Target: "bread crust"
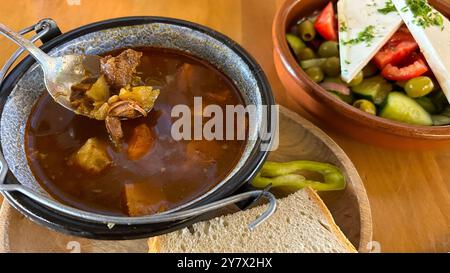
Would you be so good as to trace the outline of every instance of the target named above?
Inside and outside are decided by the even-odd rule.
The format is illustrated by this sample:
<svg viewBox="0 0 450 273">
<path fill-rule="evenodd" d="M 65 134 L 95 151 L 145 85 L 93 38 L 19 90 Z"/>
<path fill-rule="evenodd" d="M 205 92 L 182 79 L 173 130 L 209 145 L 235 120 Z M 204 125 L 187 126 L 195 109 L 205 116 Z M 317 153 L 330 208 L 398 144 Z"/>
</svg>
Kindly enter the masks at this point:
<svg viewBox="0 0 450 273">
<path fill-rule="evenodd" d="M 314 200 L 318 205 L 322 212 L 324 216 L 328 221 L 332 230 L 331 230 L 336 236 L 345 246 L 350 253 L 356 253 L 358 252 L 353 245 L 346 237 L 340 229 L 336 224 L 330 212 L 325 204 L 318 194 L 317 195 L 316 191 L 308 187 L 304 189 L 310 198 Z"/>
<path fill-rule="evenodd" d="M 161 238 L 160 240 L 159 236 L 155 236 L 148 239 L 148 253 L 160 253 L 161 243 Z"/>
<path fill-rule="evenodd" d="M 308 187 L 303 189 L 311 200 L 317 204 L 323 215 L 327 221 L 331 230 L 330 230 L 345 247 L 349 253 L 357 253 L 357 251 L 353 245 L 346 237 L 340 229 L 336 224 L 330 212 L 325 204 L 316 191 Z M 163 236 L 155 236 L 157 237 L 152 237 L 148 239 L 148 253 L 160 253 L 161 249 L 161 240 L 165 240 Z"/>
</svg>

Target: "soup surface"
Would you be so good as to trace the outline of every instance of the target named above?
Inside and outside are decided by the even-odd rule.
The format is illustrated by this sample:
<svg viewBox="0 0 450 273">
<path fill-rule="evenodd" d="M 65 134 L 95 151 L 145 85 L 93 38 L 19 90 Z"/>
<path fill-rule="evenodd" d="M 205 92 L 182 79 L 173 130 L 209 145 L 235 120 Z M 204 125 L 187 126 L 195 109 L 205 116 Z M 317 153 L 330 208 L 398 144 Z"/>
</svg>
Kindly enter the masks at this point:
<svg viewBox="0 0 450 273">
<path fill-rule="evenodd" d="M 196 198 L 210 190 L 229 174 L 241 156 L 246 141 L 190 140 L 175 141 L 171 135 L 171 126 L 177 119 L 170 116 L 173 106 L 181 104 L 194 108 L 194 97 L 202 97 L 203 105 L 216 104 L 224 109 L 226 105 L 244 104 L 238 92 L 229 79 L 214 67 L 196 58 L 177 51 L 152 48 L 137 48 L 143 55 L 137 71 L 145 83 L 161 90 L 153 109 L 147 116 L 122 122 L 124 137 L 121 147 L 114 146 L 109 137 L 104 122 L 76 115 L 54 102 L 47 92 L 38 100 L 29 118 L 26 130 L 25 140 L 26 152 L 31 170 L 39 183 L 55 198 L 64 203 L 80 209 L 112 215 L 146 215 L 173 208 Z M 99 172 L 92 173 L 73 163 L 74 154 L 87 144 L 88 139 L 92 139 L 103 148 L 111 164 Z M 132 149 L 141 146 L 146 148 L 137 151 Z M 115 56 L 122 51 L 108 53 Z"/>
</svg>

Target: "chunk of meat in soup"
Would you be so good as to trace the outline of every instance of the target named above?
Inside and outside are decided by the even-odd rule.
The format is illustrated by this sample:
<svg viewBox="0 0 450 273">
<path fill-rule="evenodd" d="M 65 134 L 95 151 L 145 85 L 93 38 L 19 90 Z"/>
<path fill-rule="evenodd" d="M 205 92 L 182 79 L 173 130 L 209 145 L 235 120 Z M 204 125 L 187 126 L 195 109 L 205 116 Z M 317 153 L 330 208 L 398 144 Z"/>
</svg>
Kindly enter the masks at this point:
<svg viewBox="0 0 450 273">
<path fill-rule="evenodd" d="M 127 183 L 124 188 L 125 192 L 125 198 L 127 213 L 130 216 L 139 216 L 148 215 L 167 210 L 168 206 L 164 193 L 162 188 L 155 186 L 150 183 L 138 182 L 136 183 Z"/>
</svg>

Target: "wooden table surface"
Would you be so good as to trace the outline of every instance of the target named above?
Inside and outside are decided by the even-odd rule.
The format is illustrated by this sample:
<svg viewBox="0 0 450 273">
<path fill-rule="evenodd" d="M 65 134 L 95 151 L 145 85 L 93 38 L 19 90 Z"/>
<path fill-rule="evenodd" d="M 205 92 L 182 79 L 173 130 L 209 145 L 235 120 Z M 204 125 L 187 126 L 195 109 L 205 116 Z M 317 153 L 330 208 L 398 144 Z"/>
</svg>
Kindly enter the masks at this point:
<svg viewBox="0 0 450 273">
<path fill-rule="evenodd" d="M 357 168 L 364 182 L 371 204 L 374 228 L 374 240 L 380 243 L 382 252 L 450 252 L 450 148 L 433 151 L 418 152 L 393 151 L 359 143 L 344 136 L 333 133 L 326 128 L 322 128 L 334 138 L 348 154 Z M 52 17 L 64 32 L 85 24 L 110 18 L 135 15 L 147 15 L 173 17 L 187 20 L 203 24 L 222 32 L 241 44 L 257 59 L 264 69 L 271 83 L 277 102 L 298 112 L 315 122 L 292 100 L 287 96 L 275 72 L 272 57 L 271 25 L 275 13 L 284 0 L 111 0 L 107 1 L 93 0 L 2 0 L 0 11 L 0 21 L 16 30 L 32 24 L 43 18 Z M 0 64 L 4 63 L 17 46 L 3 37 L 0 40 Z"/>
</svg>

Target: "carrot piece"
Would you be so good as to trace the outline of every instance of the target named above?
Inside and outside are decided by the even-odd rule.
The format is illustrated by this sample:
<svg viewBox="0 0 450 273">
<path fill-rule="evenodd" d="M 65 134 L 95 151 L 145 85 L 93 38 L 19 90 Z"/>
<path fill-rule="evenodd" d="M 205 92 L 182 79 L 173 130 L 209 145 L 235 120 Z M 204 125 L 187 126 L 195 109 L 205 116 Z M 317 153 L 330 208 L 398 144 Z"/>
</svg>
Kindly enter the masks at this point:
<svg viewBox="0 0 450 273">
<path fill-rule="evenodd" d="M 128 149 L 127 151 L 129 160 L 137 160 L 141 158 L 145 155 L 151 150 L 155 143 L 155 139 L 154 135 L 150 129 L 146 124 L 142 124 L 134 128 L 133 134 L 128 144 Z"/>
</svg>

